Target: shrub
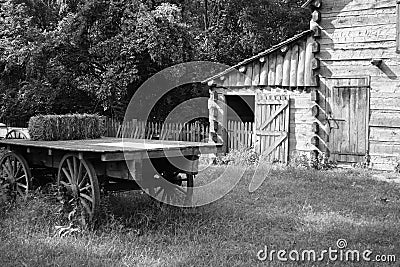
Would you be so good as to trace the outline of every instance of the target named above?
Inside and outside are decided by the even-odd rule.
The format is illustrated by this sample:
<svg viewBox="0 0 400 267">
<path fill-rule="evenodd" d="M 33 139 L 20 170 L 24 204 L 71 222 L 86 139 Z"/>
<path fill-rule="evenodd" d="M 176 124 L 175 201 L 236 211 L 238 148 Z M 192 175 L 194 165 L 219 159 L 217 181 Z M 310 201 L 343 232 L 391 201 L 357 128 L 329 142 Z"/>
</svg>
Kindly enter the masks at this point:
<svg viewBox="0 0 400 267">
<path fill-rule="evenodd" d="M 71 115 L 41 115 L 30 118 L 28 129 L 32 140 L 41 141 L 73 140 L 93 139 L 100 138 L 103 133 L 103 124 L 100 116 L 96 115 L 82 114 L 75 114 Z"/>
</svg>

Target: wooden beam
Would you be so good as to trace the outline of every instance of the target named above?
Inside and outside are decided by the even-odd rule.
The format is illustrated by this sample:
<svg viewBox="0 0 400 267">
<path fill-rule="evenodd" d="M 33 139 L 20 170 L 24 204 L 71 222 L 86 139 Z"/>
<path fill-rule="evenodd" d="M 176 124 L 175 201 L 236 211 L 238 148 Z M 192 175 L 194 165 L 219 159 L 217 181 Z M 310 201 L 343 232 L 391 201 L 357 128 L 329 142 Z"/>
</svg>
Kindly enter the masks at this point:
<svg viewBox="0 0 400 267">
<path fill-rule="evenodd" d="M 319 114 L 319 109 L 318 105 L 316 105 L 312 107 L 312 116 L 316 118 L 317 118 Z"/>
<path fill-rule="evenodd" d="M 319 145 L 319 138 L 316 136 L 314 136 L 311 140 L 311 144 L 315 146 L 316 147 L 320 146 Z"/>
<path fill-rule="evenodd" d="M 322 0 L 314 0 L 311 4 L 313 7 L 318 9 L 321 8 L 322 4 Z"/>
<path fill-rule="evenodd" d="M 315 53 L 319 53 L 320 51 L 320 43 L 316 41 L 313 43 L 313 45 L 312 52 Z"/>
<path fill-rule="evenodd" d="M 267 127 L 275 118 L 277 116 L 285 109 L 289 106 L 289 102 L 288 100 L 284 100 L 280 108 L 274 112 L 274 114 L 266 121 L 261 125 L 260 130 L 261 130 Z"/>
<path fill-rule="evenodd" d="M 283 77 L 282 86 L 287 87 L 291 86 L 290 85 L 290 76 L 291 58 L 291 52 L 292 51 L 288 50 L 285 55 L 284 59 L 283 68 Z"/>
<path fill-rule="evenodd" d="M 285 53 L 289 51 L 289 46 L 287 45 L 284 46 L 280 48 L 282 49 L 280 49 L 282 53 Z"/>
<path fill-rule="evenodd" d="M 282 86 L 283 76 L 283 63 L 284 59 L 282 54 L 280 53 L 277 54 L 276 71 L 275 86 Z"/>
<path fill-rule="evenodd" d="M 322 36 L 322 31 L 320 27 L 316 27 L 312 29 L 313 31 L 313 37 L 318 38 Z"/>
<path fill-rule="evenodd" d="M 299 51 L 299 47 L 297 44 L 292 47 L 292 48 L 290 68 L 290 86 L 293 87 L 297 87 L 297 75 L 298 67 Z"/>
<path fill-rule="evenodd" d="M 269 56 L 269 61 L 268 59 L 269 64 L 268 81 L 268 85 L 271 86 L 275 86 L 276 67 L 276 53 L 274 53 Z"/>
<path fill-rule="evenodd" d="M 262 64 L 261 65 L 260 81 L 260 85 L 263 86 L 269 85 L 268 84 L 268 71 L 269 67 L 268 62 L 268 58 L 265 58 L 265 62 Z"/>
<path fill-rule="evenodd" d="M 315 58 L 313 59 L 311 65 L 312 63 L 312 69 L 314 70 L 318 70 L 320 67 L 320 60 L 317 58 Z"/>
<path fill-rule="evenodd" d="M 321 12 L 320 12 L 316 10 L 312 13 L 312 21 L 317 22 L 315 23 L 319 23 L 321 20 Z"/>
<path fill-rule="evenodd" d="M 316 134 L 320 133 L 319 132 L 319 128 L 320 130 L 319 124 L 316 122 L 314 122 L 312 126 L 312 132 Z"/>
<path fill-rule="evenodd" d="M 396 52 L 399 53 L 400 53 L 400 3 L 398 0 L 397 2 L 397 11 L 396 32 Z"/>
<path fill-rule="evenodd" d="M 318 102 L 319 100 L 319 95 L 317 90 L 315 88 L 313 91 L 312 89 L 311 96 L 311 101 Z"/>
<path fill-rule="evenodd" d="M 312 45 L 314 41 L 313 37 L 309 37 L 307 40 L 305 58 L 305 64 L 304 81 L 304 85 L 307 86 L 312 86 L 313 72 L 312 62 L 314 58 L 314 54 L 312 52 Z"/>
<path fill-rule="evenodd" d="M 299 57 L 298 62 L 297 81 L 297 86 L 300 87 L 304 86 L 305 70 L 305 56 L 306 58 L 305 44 L 303 41 L 299 46 Z"/>
</svg>

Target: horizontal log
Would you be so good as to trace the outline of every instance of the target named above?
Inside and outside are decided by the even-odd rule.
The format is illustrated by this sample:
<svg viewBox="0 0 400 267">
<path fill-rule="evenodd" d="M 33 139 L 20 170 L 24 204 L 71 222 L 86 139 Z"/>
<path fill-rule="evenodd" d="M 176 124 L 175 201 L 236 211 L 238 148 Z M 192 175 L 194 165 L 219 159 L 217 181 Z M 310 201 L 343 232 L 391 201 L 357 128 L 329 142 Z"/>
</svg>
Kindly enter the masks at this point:
<svg viewBox="0 0 400 267">
<path fill-rule="evenodd" d="M 396 144 L 391 144 L 380 142 L 372 141 L 370 144 L 370 155 L 381 156 L 387 156 L 400 155 L 400 143 Z"/>
<path fill-rule="evenodd" d="M 342 44 L 360 42 L 380 42 L 383 40 L 391 40 L 395 39 L 396 33 L 396 29 L 395 24 L 386 24 L 388 25 L 366 26 L 358 27 L 354 28 L 332 29 L 322 29 L 322 35 L 320 41 L 321 45 L 329 43 L 335 43 Z"/>
<path fill-rule="evenodd" d="M 329 77 L 333 75 L 338 76 L 354 77 L 357 76 L 366 75 L 375 77 L 380 76 L 384 77 L 387 74 L 383 73 L 379 68 L 365 67 L 361 66 L 357 68 L 357 67 L 342 65 L 336 65 L 324 66 L 322 62 L 321 61 L 321 66 L 319 70 L 318 71 L 319 74 L 323 76 Z M 394 70 L 390 70 L 394 73 L 389 75 L 395 75 L 395 73 Z M 396 78 L 396 76 L 389 76 L 392 78 Z M 345 61 L 342 62 L 349 63 L 351 62 Z"/>
<path fill-rule="evenodd" d="M 400 95 L 393 94 L 391 97 L 385 98 L 371 98 L 370 103 L 372 111 L 373 110 L 393 110 L 400 111 Z"/>
<path fill-rule="evenodd" d="M 373 10 L 385 8 L 396 7 L 396 2 L 391 0 L 381 0 L 379 1 L 373 0 L 353 1 L 345 0 L 337 0 L 333 1 L 323 1 L 323 6 L 324 14 L 328 14 L 332 13 L 334 14 L 352 11 Z"/>
<path fill-rule="evenodd" d="M 400 107 L 398 112 L 391 111 L 373 110 L 371 113 L 370 124 L 369 122 L 370 126 L 381 127 L 396 127 L 400 128 Z"/>
<path fill-rule="evenodd" d="M 385 142 L 393 142 L 400 143 L 400 128 L 391 128 L 375 127 L 371 127 L 370 130 L 370 140 L 372 141 Z"/>
<path fill-rule="evenodd" d="M 358 27 L 371 26 L 383 25 L 392 24 L 396 24 L 397 17 L 395 7 L 390 9 L 382 9 L 378 14 L 374 9 L 367 10 L 350 12 L 346 13 L 342 13 L 335 16 L 324 16 L 324 17 L 320 24 L 322 28 L 326 30 L 335 29 L 354 28 Z"/>
</svg>

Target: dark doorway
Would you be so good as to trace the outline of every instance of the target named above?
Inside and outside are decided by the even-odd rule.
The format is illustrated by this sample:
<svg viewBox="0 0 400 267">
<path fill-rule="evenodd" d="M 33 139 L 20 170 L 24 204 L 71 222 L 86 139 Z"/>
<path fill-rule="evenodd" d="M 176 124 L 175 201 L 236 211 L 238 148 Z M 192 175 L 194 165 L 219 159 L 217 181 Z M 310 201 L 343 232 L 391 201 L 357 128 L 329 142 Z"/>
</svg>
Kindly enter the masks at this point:
<svg viewBox="0 0 400 267">
<path fill-rule="evenodd" d="M 239 96 L 234 95 L 236 96 L 226 96 L 226 101 L 228 106 L 229 106 L 227 114 L 227 117 L 228 121 L 236 121 L 240 120 L 243 122 L 254 122 L 255 96 Z"/>
</svg>

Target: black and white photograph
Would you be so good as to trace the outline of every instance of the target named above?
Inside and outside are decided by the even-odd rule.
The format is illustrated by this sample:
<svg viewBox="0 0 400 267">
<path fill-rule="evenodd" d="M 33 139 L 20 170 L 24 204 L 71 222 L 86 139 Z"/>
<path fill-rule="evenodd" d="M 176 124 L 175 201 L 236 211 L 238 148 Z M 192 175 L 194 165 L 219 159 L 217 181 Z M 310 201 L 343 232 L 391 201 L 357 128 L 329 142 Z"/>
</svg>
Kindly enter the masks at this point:
<svg viewBox="0 0 400 267">
<path fill-rule="evenodd" d="M 0 0 L 0 267 L 84 266 L 125 267 L 158 267 L 353 266 L 398 266 L 400 259 L 400 76 L 400 0 Z"/>
</svg>

